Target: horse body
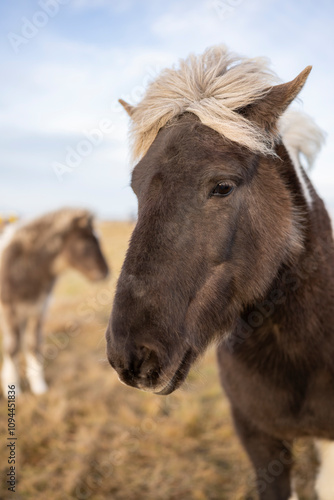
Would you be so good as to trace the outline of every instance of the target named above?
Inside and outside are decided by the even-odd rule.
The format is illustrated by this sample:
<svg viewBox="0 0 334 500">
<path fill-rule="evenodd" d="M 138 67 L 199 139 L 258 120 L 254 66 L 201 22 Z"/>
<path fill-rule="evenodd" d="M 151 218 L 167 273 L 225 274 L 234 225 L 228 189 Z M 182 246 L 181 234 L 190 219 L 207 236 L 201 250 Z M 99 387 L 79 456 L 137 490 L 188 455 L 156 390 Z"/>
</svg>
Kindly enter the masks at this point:
<svg viewBox="0 0 334 500">
<path fill-rule="evenodd" d="M 222 49 L 213 49 L 200 58 L 181 62 L 180 69 L 164 73 L 152 84 L 142 102 L 136 108 L 126 107 L 133 121 L 134 150 L 143 154 L 132 175 L 132 186 L 138 198 L 138 219 L 118 283 L 112 315 L 106 336 L 108 357 L 123 383 L 164 395 L 178 388 L 186 377 L 191 365 L 212 341 L 218 342 L 218 358 L 222 383 L 230 401 L 236 428 L 257 472 L 258 488 L 261 500 L 288 500 L 292 494 L 290 475 L 292 463 L 291 443 L 300 435 L 330 440 L 334 438 L 334 324 L 334 250 L 330 220 L 325 209 L 300 164 L 298 153 L 303 151 L 310 159 L 321 142 L 321 135 L 312 122 L 299 116 L 294 130 L 293 121 L 285 111 L 305 83 L 309 68 L 288 84 L 270 86 L 262 64 L 249 59 L 238 64 Z M 334 445 L 317 445 L 325 462 L 316 487 L 321 500 L 334 499 L 333 483 L 329 481 Z M 280 471 L 269 477 L 262 472 L 276 465 Z M 279 121 L 283 114 L 284 127 Z"/>
<path fill-rule="evenodd" d="M 0 294 L 1 324 L 3 332 L 3 350 L 2 387 L 5 395 L 9 385 L 15 385 L 17 394 L 21 391 L 18 370 L 18 356 L 20 349 L 24 347 L 27 376 L 32 392 L 39 394 L 48 390 L 44 377 L 41 355 L 41 329 L 49 297 L 58 276 L 64 269 L 72 267 L 84 274 L 88 279 L 95 280 L 104 278 L 108 272 L 107 264 L 102 254 L 98 241 L 93 232 L 93 217 L 87 210 L 71 209 L 62 209 L 43 216 L 26 224 L 11 228 L 9 237 L 4 236 L 1 258 L 0 281 Z"/>
<path fill-rule="evenodd" d="M 321 200 L 313 190 L 312 207 L 306 216 L 308 229 L 308 241 L 305 253 L 296 266 L 284 271 L 272 286 L 262 304 L 267 304 L 265 309 L 251 308 L 243 317 L 243 324 L 233 332 L 227 344 L 221 344 L 218 349 L 218 359 L 222 384 L 230 400 L 235 425 L 241 439 L 252 460 L 258 475 L 258 487 L 261 499 L 290 498 L 290 467 L 293 461 L 291 451 L 293 440 L 299 437 L 315 437 L 322 440 L 334 440 L 334 371 L 333 367 L 334 345 L 333 301 L 334 295 L 334 255 L 330 220 Z M 319 499 L 329 500 L 334 497 L 332 476 L 334 469 L 334 445 L 320 441 L 318 448 L 323 460 L 323 467 L 316 484 Z M 288 459 L 286 464 L 283 458 L 284 470 L 276 468 L 278 478 L 273 482 L 273 476 L 261 474 L 268 469 L 268 464 L 282 464 L 282 456 Z M 262 324 L 254 328 L 248 328 L 255 310 L 255 320 Z M 278 297 L 275 305 L 271 297 Z"/>
</svg>

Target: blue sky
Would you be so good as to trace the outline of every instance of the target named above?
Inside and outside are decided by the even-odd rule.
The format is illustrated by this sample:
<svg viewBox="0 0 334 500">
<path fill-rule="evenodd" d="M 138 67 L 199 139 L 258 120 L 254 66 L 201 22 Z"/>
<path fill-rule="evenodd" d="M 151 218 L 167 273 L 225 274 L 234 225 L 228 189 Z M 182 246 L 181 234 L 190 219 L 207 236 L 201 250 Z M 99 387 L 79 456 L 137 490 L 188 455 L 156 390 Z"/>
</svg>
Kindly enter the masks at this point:
<svg viewBox="0 0 334 500">
<path fill-rule="evenodd" d="M 127 134 L 128 119 L 117 101 L 120 96 L 133 103 L 140 99 L 146 84 L 159 70 L 191 52 L 199 53 L 212 44 L 225 43 L 233 50 L 247 56 L 264 55 L 271 59 L 273 68 L 284 81 L 294 78 L 308 64 L 313 64 L 313 70 L 301 95 L 300 107 L 310 114 L 327 133 L 327 141 L 311 176 L 321 195 L 334 209 L 334 170 L 331 163 L 334 153 L 334 102 L 333 98 L 334 76 L 332 51 L 334 46 L 333 23 L 334 8 L 330 1 L 240 0 L 117 1 L 97 0 L 4 0 L 0 5 L 0 14 L 2 78 L 0 84 L 0 212 L 14 211 L 29 216 L 64 205 L 87 206 L 104 218 L 125 218 L 136 213 L 136 200 L 129 187 L 130 169 Z M 87 150 L 87 135 L 91 141 Z"/>
</svg>

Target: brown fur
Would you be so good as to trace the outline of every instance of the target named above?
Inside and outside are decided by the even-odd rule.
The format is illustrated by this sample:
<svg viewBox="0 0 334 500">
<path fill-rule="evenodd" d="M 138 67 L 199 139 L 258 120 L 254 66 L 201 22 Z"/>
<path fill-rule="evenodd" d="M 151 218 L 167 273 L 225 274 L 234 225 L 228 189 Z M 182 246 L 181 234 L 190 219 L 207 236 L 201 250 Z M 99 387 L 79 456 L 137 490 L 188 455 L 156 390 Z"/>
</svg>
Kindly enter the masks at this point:
<svg viewBox="0 0 334 500">
<path fill-rule="evenodd" d="M 0 284 L 0 295 L 1 317 L 4 340 L 4 356 L 10 366 L 16 362 L 16 358 L 23 343 L 26 354 L 34 358 L 37 366 L 39 362 L 41 339 L 41 326 L 47 299 L 58 276 L 64 269 L 71 267 L 76 269 L 85 275 L 89 280 L 96 280 L 104 278 L 108 272 L 108 266 L 101 252 L 99 243 L 93 232 L 93 217 L 91 213 L 85 210 L 77 209 L 62 209 L 43 216 L 16 229 L 12 236 L 4 246 L 1 257 Z M 3 374 L 3 390 L 7 389 L 4 382 L 6 378 L 4 367 Z M 18 386 L 17 376 L 15 382 Z"/>
<path fill-rule="evenodd" d="M 175 121 L 161 129 L 147 153 L 133 170 L 132 183 L 139 205 L 138 219 L 118 283 L 111 319 L 106 335 L 108 359 L 122 380 L 132 386 L 166 395 L 181 385 L 194 361 L 214 339 L 218 342 L 218 357 L 222 383 L 230 400 L 237 430 L 257 472 L 260 500 L 288 500 L 291 495 L 290 472 L 292 463 L 291 444 L 297 436 L 310 436 L 334 439 L 334 324 L 334 250 L 330 220 L 322 202 L 303 171 L 303 178 L 312 198 L 312 205 L 308 204 L 296 168 L 280 137 L 276 141 L 274 155 L 261 154 L 225 138 L 202 123 L 192 113 L 182 113 Z M 307 70 L 292 82 L 275 87 L 254 104 L 238 110 L 248 121 L 262 127 L 263 131 L 276 130 L 277 122 L 285 108 L 298 93 L 307 76 Z M 220 183 L 234 187 L 227 197 L 214 196 L 213 192 Z M 281 471 L 269 479 L 262 472 L 278 460 Z"/>
</svg>

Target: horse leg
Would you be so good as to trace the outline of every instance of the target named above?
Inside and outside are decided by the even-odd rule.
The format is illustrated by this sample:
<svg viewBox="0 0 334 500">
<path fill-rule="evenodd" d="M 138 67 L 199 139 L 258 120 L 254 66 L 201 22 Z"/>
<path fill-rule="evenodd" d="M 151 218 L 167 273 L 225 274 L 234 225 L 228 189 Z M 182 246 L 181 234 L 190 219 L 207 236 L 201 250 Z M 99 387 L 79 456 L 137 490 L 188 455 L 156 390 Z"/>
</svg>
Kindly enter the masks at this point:
<svg viewBox="0 0 334 500">
<path fill-rule="evenodd" d="M 20 385 L 18 365 L 18 358 L 20 350 L 20 326 L 14 312 L 10 306 L 3 306 L 1 309 L 1 323 L 3 338 L 3 361 L 1 373 L 1 384 L 4 397 L 8 395 L 9 386 L 15 386 L 15 392 L 17 396 L 21 392 Z"/>
<path fill-rule="evenodd" d="M 316 440 L 316 447 L 318 451 L 321 462 L 320 469 L 316 481 L 315 489 L 319 500 L 334 500 L 334 441 L 320 440 Z"/>
<path fill-rule="evenodd" d="M 41 353 L 41 324 L 42 318 L 40 312 L 33 313 L 35 314 L 30 315 L 26 323 L 24 334 L 24 347 L 26 362 L 26 374 L 32 393 L 37 394 L 41 394 L 47 391 L 48 387 L 44 377 L 44 372 L 43 361 Z"/>
<path fill-rule="evenodd" d="M 291 489 L 291 481 L 290 477 L 293 460 L 290 447 L 290 443 L 277 439 L 261 431 L 255 427 L 237 410 L 233 408 L 233 415 L 236 429 L 255 469 L 256 475 L 256 482 L 260 500 L 298 500 L 296 493 L 293 493 Z"/>
</svg>

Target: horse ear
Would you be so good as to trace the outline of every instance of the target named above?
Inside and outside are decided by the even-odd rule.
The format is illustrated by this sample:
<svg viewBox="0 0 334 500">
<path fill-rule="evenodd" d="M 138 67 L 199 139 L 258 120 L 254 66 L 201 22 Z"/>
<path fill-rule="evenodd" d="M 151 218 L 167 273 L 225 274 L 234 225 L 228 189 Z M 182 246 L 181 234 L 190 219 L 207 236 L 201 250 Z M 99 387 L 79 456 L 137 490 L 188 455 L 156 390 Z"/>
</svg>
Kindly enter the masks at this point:
<svg viewBox="0 0 334 500">
<path fill-rule="evenodd" d="M 272 87 L 263 97 L 242 109 L 240 112 L 244 117 L 254 122 L 266 131 L 269 132 L 275 132 L 278 119 L 284 112 L 289 105 L 297 96 L 302 89 L 313 66 L 307 66 L 295 79 L 287 83 L 277 85 Z"/>
<path fill-rule="evenodd" d="M 131 118 L 133 113 L 135 109 L 135 108 L 136 107 L 132 106 L 122 99 L 119 99 L 118 101 L 123 107 Z"/>
</svg>

